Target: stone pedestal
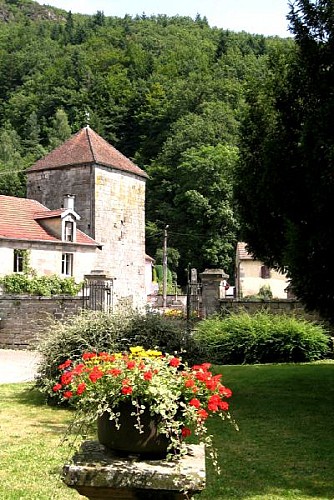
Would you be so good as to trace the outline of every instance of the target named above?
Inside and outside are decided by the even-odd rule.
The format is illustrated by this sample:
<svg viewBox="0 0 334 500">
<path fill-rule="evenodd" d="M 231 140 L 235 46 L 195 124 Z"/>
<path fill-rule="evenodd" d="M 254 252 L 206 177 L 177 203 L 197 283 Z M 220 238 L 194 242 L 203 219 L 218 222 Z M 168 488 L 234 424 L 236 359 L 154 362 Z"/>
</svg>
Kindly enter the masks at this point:
<svg viewBox="0 0 334 500">
<path fill-rule="evenodd" d="M 73 456 L 73 463 L 63 466 L 63 480 L 66 485 L 77 490 L 82 495 L 90 499 L 155 500 L 176 500 L 190 498 L 205 488 L 205 454 L 204 445 L 188 445 L 188 455 L 177 461 L 157 460 L 143 460 L 135 456 L 129 456 L 125 458 L 121 458 L 96 441 L 85 441 L 78 452 Z"/>
<path fill-rule="evenodd" d="M 202 307 L 203 317 L 205 318 L 216 313 L 219 309 L 219 300 L 225 298 L 225 290 L 226 280 L 230 276 L 221 269 L 206 269 L 200 276 L 202 284 Z"/>
</svg>

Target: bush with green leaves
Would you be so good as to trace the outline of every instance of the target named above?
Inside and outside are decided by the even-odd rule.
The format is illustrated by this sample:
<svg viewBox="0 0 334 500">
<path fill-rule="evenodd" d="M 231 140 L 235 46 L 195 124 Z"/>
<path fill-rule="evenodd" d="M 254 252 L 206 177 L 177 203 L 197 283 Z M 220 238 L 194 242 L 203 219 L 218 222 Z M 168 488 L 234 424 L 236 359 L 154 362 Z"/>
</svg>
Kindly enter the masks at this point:
<svg viewBox="0 0 334 500">
<path fill-rule="evenodd" d="M 0 279 L 0 283 L 2 286 L 5 293 L 12 294 L 23 294 L 43 296 L 64 295 L 69 295 L 73 296 L 77 295 L 83 284 L 77 284 L 73 277 L 62 278 L 58 275 L 44 276 L 31 276 L 27 274 L 13 273 L 5 276 Z"/>
<path fill-rule="evenodd" d="M 64 322 L 55 321 L 37 345 L 37 349 L 41 356 L 41 361 L 38 367 L 36 385 L 46 396 L 48 400 L 58 402 L 57 395 L 52 391 L 52 387 L 58 382 L 59 374 L 58 366 L 68 359 L 76 360 L 80 358 L 83 352 L 91 351 L 98 352 L 123 351 L 132 346 L 140 345 L 146 349 L 158 348 L 163 351 L 171 353 L 184 351 L 183 358 L 197 361 L 192 337 L 188 335 L 185 321 L 168 318 L 156 313 L 139 314 L 135 312 L 110 314 L 98 311 L 83 311 L 80 315 L 72 316 Z"/>
<path fill-rule="evenodd" d="M 234 313 L 224 318 L 218 317 L 211 317 L 197 324 L 194 333 L 194 340 L 200 346 L 204 356 L 213 363 L 220 364 L 245 364 L 289 362 L 307 362 L 322 359 L 329 355 L 330 338 L 323 326 L 292 316 L 259 312 L 252 315 L 245 312 L 240 313 Z"/>
</svg>

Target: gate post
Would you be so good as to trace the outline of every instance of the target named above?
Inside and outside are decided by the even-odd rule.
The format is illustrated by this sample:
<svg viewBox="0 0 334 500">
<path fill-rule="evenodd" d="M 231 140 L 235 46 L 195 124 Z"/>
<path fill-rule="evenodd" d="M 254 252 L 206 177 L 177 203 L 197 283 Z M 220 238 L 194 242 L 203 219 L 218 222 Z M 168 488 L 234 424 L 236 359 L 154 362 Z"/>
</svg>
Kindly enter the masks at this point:
<svg viewBox="0 0 334 500">
<path fill-rule="evenodd" d="M 114 278 L 109 277 L 101 270 L 97 270 L 92 272 L 89 274 L 84 276 L 85 283 L 85 287 L 87 291 L 87 297 L 85 297 L 86 307 L 90 309 L 95 310 L 106 311 L 113 310 L 113 286 Z"/>
<path fill-rule="evenodd" d="M 219 300 L 225 297 L 225 288 L 226 280 L 230 276 L 221 269 L 205 269 L 204 273 L 200 273 L 200 276 L 202 284 L 202 313 L 204 318 L 205 318 L 219 311 Z"/>
</svg>

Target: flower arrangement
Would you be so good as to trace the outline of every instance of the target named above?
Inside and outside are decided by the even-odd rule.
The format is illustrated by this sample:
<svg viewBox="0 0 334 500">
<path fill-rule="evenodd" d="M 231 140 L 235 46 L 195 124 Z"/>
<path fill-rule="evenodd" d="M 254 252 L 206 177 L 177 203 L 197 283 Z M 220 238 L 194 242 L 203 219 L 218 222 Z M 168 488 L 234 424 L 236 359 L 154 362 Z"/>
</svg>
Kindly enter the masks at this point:
<svg viewBox="0 0 334 500">
<path fill-rule="evenodd" d="M 223 419 L 231 420 L 227 399 L 232 395 L 232 391 L 221 383 L 221 375 L 212 375 L 209 362 L 190 367 L 179 357 L 153 350 L 145 350 L 141 347 L 131 347 L 127 353 L 85 352 L 81 359 L 73 362 L 69 359 L 60 366 L 60 381 L 53 387 L 53 391 L 61 393 L 63 398 L 73 404 L 78 411 L 78 421 L 91 423 L 107 412 L 111 421 L 118 427 L 120 415 L 118 410 L 121 402 L 130 401 L 133 407 L 132 415 L 136 417 L 136 426 L 139 432 L 143 432 L 141 417 L 147 408 L 151 415 L 159 417 L 158 432 L 167 437 L 170 443 L 168 447 L 170 457 L 174 454 L 187 453 L 185 439 L 193 434 L 210 448 L 210 455 L 217 466 L 216 454 L 213 446 L 212 437 L 208 433 L 206 425 L 207 419 L 214 415 L 218 415 Z"/>
</svg>

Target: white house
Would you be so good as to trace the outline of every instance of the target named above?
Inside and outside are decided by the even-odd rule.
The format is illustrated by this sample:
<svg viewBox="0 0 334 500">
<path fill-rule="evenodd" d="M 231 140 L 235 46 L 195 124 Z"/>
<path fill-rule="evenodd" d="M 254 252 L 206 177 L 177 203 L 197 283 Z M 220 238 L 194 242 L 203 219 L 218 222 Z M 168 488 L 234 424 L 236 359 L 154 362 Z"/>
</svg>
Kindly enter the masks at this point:
<svg viewBox="0 0 334 500">
<path fill-rule="evenodd" d="M 63 277 L 73 276 L 77 282 L 82 281 L 85 274 L 94 268 L 97 253 L 101 251 L 100 244 L 77 228 L 77 222 L 81 217 L 74 211 L 73 200 L 72 196 L 66 196 L 64 200 L 64 207 L 56 210 L 50 210 L 36 200 L 0 195 L 0 276 L 24 271 L 24 266 L 27 265 L 39 275 L 51 275 L 56 274 Z"/>
<path fill-rule="evenodd" d="M 245 242 L 238 242 L 236 252 L 235 282 L 236 292 L 235 296 L 238 298 L 243 298 L 248 296 L 257 295 L 263 286 L 269 287 L 274 298 L 285 299 L 287 298 L 287 289 L 289 282 L 286 275 L 268 267 L 262 262 L 255 259 L 247 250 Z"/>
</svg>

